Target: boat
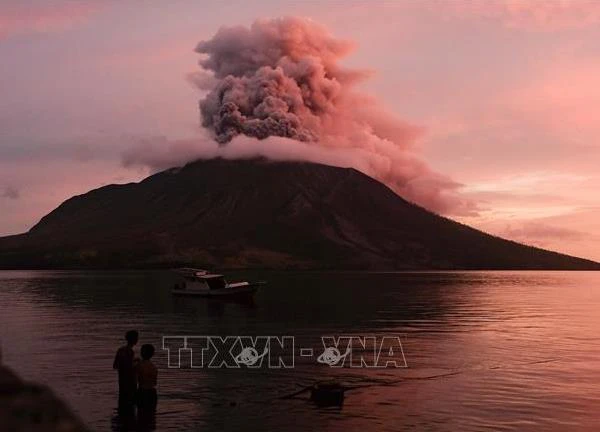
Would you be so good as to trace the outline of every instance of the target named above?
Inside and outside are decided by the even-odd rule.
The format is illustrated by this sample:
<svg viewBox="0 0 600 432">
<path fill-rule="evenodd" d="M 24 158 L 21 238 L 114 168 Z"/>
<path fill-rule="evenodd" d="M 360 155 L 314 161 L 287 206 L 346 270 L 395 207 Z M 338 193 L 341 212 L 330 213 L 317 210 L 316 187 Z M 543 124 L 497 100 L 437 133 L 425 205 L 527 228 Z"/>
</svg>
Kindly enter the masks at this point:
<svg viewBox="0 0 600 432">
<path fill-rule="evenodd" d="M 175 285 L 172 290 L 172 294 L 176 296 L 190 296 L 220 298 L 245 298 L 252 297 L 259 287 L 267 283 L 263 281 L 255 282 L 240 281 L 242 282 L 229 283 L 222 274 L 211 273 L 207 270 L 191 268 L 181 268 L 174 270 L 183 280 Z"/>
</svg>

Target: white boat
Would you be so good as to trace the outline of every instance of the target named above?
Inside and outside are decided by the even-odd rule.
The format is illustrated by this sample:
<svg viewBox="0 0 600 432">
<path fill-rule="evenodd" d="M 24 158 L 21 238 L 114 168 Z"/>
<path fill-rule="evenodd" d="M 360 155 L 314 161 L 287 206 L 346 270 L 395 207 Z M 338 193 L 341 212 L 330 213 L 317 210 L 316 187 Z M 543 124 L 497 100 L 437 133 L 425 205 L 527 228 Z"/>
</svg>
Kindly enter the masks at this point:
<svg viewBox="0 0 600 432">
<path fill-rule="evenodd" d="M 228 283 L 223 274 L 213 274 L 206 270 L 191 268 L 181 268 L 174 271 L 182 277 L 183 280 L 172 288 L 172 294 L 178 296 L 192 296 L 222 298 L 236 297 L 252 297 L 259 287 L 266 282 L 243 282 Z"/>
</svg>

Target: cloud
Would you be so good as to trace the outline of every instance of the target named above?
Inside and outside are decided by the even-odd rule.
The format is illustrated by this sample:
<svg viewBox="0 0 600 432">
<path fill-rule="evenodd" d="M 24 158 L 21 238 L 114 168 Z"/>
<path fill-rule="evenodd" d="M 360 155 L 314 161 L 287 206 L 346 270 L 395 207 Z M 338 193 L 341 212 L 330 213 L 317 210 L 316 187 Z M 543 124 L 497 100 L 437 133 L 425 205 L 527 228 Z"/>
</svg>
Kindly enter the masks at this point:
<svg viewBox="0 0 600 432">
<path fill-rule="evenodd" d="M 0 198 L 4 198 L 9 199 L 16 200 L 20 198 L 20 194 L 19 190 L 11 186 L 6 186 L 2 191 L 0 194 Z"/>
<path fill-rule="evenodd" d="M 505 27 L 519 30 L 551 32 L 591 26 L 600 23 L 600 2 L 593 0 L 548 0 L 538 1 L 516 0 L 457 1 L 448 1 L 439 0 L 429 3 L 431 8 L 439 13 L 445 13 L 450 17 L 466 19 L 484 19 L 501 23 Z"/>
<path fill-rule="evenodd" d="M 575 173 L 551 171 L 533 171 L 495 178 L 492 180 L 474 182 L 462 189 L 466 193 L 491 192 L 506 192 L 514 194 L 529 194 L 533 190 L 540 190 L 544 188 L 550 191 L 556 189 L 556 185 L 580 185 L 584 182 L 591 179 L 592 177 Z"/>
<path fill-rule="evenodd" d="M 80 1 L 73 1 L 45 2 L 33 0 L 11 1 L 9 0 L 0 5 L 0 40 L 13 36 L 22 34 L 45 33 L 65 30 L 84 21 L 91 15 L 97 12 L 102 6 L 102 2 Z"/>
<path fill-rule="evenodd" d="M 527 119 L 530 127 L 548 131 L 550 135 L 562 140 L 570 153 L 574 153 L 576 144 L 580 150 L 600 148 L 596 138 L 600 130 L 600 111 L 591 107 L 597 107 L 600 102 L 600 86 L 597 81 L 600 71 L 600 62 L 597 57 L 592 58 L 581 56 L 574 58 L 559 58 L 538 74 L 526 85 L 506 93 L 498 103 L 506 108 L 507 114 Z"/>
<path fill-rule="evenodd" d="M 200 159 L 222 158 L 229 159 L 246 159 L 262 157 L 277 161 L 305 161 L 346 168 L 352 167 L 376 179 L 379 174 L 390 169 L 388 157 L 384 156 L 378 157 L 363 148 L 352 148 L 344 151 L 334 148 L 320 146 L 284 137 L 271 136 L 263 139 L 238 134 L 224 147 L 208 137 L 171 141 L 165 137 L 151 137 L 139 139 L 137 143 L 129 146 L 122 154 L 122 164 L 127 168 L 149 168 L 151 173 L 177 166 L 181 166 L 188 162 Z M 479 210 L 472 201 L 466 199 L 459 204 L 455 196 L 440 194 L 440 190 L 457 190 L 463 186 L 442 176 L 417 179 L 406 187 L 402 196 L 408 199 L 418 196 L 422 202 L 429 203 L 448 209 L 461 216 L 475 216 Z M 406 171 L 414 170 L 415 161 L 408 157 L 404 162 Z M 401 161 L 396 161 L 395 167 L 402 169 Z"/>
<path fill-rule="evenodd" d="M 518 225 L 508 224 L 501 234 L 505 237 L 521 242 L 542 247 L 546 247 L 550 244 L 552 244 L 558 240 L 571 242 L 585 240 L 586 234 L 582 232 L 568 228 L 551 225 L 539 222 L 526 222 Z"/>
</svg>

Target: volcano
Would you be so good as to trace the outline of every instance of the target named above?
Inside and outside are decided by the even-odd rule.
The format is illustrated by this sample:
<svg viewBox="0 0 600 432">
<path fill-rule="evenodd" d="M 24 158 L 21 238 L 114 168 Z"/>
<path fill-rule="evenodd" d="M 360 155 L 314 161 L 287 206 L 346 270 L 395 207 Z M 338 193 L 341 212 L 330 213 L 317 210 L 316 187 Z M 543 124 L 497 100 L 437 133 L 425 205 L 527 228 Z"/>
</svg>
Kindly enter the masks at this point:
<svg viewBox="0 0 600 432">
<path fill-rule="evenodd" d="M 276 162 L 263 159 L 237 160 L 214 159 L 198 161 L 152 175 L 138 183 L 106 186 L 69 199 L 45 217 L 27 233 L 0 238 L 0 268 L 145 268 L 187 265 L 226 268 L 417 270 L 430 269 L 600 269 L 599 263 L 536 248 L 493 236 L 430 212 L 400 197 L 387 187 L 357 170 L 304 162 Z"/>
</svg>

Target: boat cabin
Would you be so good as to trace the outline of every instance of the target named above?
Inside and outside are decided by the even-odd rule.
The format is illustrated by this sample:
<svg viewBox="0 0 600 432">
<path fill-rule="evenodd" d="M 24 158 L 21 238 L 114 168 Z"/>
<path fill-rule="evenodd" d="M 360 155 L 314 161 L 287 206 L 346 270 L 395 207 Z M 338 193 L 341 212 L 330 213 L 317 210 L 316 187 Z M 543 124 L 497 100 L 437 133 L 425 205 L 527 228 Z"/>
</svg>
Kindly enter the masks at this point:
<svg viewBox="0 0 600 432">
<path fill-rule="evenodd" d="M 180 268 L 175 271 L 184 279 L 181 285 L 176 285 L 176 289 L 201 290 L 199 291 L 222 289 L 227 288 L 227 283 L 223 275 L 219 274 L 212 274 L 205 270 L 190 268 Z"/>
</svg>

